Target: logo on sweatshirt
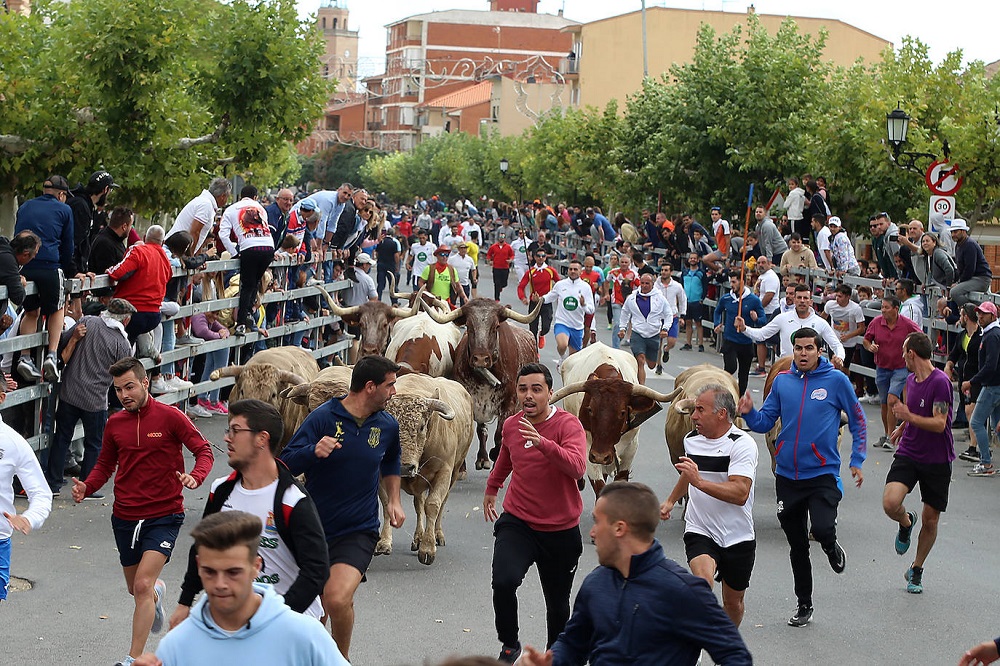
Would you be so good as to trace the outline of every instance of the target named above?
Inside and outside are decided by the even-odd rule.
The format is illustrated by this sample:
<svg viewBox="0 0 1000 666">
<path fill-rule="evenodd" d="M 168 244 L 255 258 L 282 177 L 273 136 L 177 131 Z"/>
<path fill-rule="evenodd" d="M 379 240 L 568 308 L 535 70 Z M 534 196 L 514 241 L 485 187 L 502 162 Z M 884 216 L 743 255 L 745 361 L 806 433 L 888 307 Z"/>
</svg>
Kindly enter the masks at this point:
<svg viewBox="0 0 1000 666">
<path fill-rule="evenodd" d="M 147 437 L 152 438 L 162 438 L 164 435 L 160 432 L 151 432 L 147 434 Z"/>
<path fill-rule="evenodd" d="M 378 447 L 380 442 L 380 427 L 372 427 L 368 439 L 368 443 L 370 447 L 374 449 Z"/>
<path fill-rule="evenodd" d="M 563 306 L 565 310 L 571 312 L 576 310 L 579 306 L 579 300 L 574 296 L 569 296 L 563 300 Z"/>
<path fill-rule="evenodd" d="M 810 398 L 816 400 L 825 400 L 827 397 L 827 390 L 824 388 L 818 388 L 811 393 Z"/>
</svg>

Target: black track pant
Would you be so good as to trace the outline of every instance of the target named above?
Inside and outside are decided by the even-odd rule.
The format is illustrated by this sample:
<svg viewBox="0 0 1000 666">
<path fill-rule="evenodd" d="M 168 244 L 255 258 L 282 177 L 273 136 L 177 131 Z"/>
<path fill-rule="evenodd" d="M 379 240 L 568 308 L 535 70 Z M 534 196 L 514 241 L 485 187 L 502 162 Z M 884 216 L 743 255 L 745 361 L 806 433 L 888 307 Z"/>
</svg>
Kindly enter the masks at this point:
<svg viewBox="0 0 1000 666">
<path fill-rule="evenodd" d="M 546 605 L 547 647 L 551 647 L 564 628 L 570 616 L 570 595 L 582 548 L 582 541 L 579 527 L 553 532 L 534 531 L 523 520 L 504 512 L 494 526 L 495 546 L 492 567 L 493 602 L 498 639 L 502 644 L 510 646 L 519 644 L 518 608 L 516 592 L 531 565 L 536 565 Z"/>
<path fill-rule="evenodd" d="M 811 607 L 813 585 L 809 552 L 809 531 L 827 553 L 836 543 L 837 510 L 842 494 L 833 475 L 826 474 L 810 479 L 793 480 L 779 475 L 774 476 L 777 502 L 777 516 L 790 547 L 790 559 L 793 575 L 794 589 L 798 604 Z"/>
<path fill-rule="evenodd" d="M 239 257 L 240 275 L 239 302 L 236 319 L 236 323 L 245 325 L 249 328 L 254 319 L 253 312 L 253 305 L 257 296 L 261 279 L 274 258 L 274 249 L 263 247 L 261 248 L 249 248 L 240 252 Z"/>
<path fill-rule="evenodd" d="M 496 302 L 500 300 L 502 290 L 508 285 L 510 269 L 493 268 L 493 277 L 495 298 Z"/>
<path fill-rule="evenodd" d="M 755 357 L 755 344 L 739 344 L 724 340 L 722 347 L 722 352 L 724 359 L 724 370 L 730 374 L 737 374 L 740 396 L 744 394 L 747 389 L 751 364 Z"/>
<path fill-rule="evenodd" d="M 545 336 L 549 333 L 553 316 L 553 305 L 549 303 L 543 303 L 541 308 L 540 315 L 530 322 L 529 327 L 534 337 L 539 337 L 539 322 L 541 325 L 541 336 Z M 529 302 L 528 307 L 529 314 L 537 304 L 537 302 Z"/>
</svg>

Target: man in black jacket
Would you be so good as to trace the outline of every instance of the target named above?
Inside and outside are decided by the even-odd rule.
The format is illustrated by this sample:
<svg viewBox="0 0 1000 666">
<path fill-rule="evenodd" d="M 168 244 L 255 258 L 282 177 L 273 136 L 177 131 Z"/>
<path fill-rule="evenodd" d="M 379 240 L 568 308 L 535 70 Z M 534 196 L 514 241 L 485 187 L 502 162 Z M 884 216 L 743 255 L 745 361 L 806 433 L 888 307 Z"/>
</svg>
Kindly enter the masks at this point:
<svg viewBox="0 0 1000 666">
<path fill-rule="evenodd" d="M 122 261 L 126 252 L 126 245 L 129 233 L 133 226 L 135 217 L 131 208 L 118 207 L 112 211 L 107 226 L 100 231 L 94 240 L 90 251 L 89 266 L 92 271 L 99 274 L 105 273 Z M 94 295 L 100 297 L 110 297 L 114 290 L 110 288 L 94 289 Z"/>
<path fill-rule="evenodd" d="M 275 459 L 283 432 L 282 417 L 274 406 L 259 400 L 239 400 L 229 405 L 229 426 L 225 432 L 225 441 L 228 446 L 228 462 L 235 472 L 213 482 L 203 517 L 220 511 L 239 510 L 257 515 L 263 523 L 260 552 L 264 565 L 257 582 L 271 583 L 292 610 L 319 618 L 323 615 L 319 596 L 329 576 L 328 554 L 323 528 L 313 501 L 284 465 Z M 187 617 L 196 595 L 202 588 L 197 566 L 195 550 L 192 546 L 178 606 L 168 622 L 171 629 Z"/>
<path fill-rule="evenodd" d="M 0 317 L 6 314 L 8 300 L 16 306 L 20 306 L 24 300 L 26 280 L 20 275 L 20 268 L 32 260 L 37 253 L 40 246 L 40 238 L 32 231 L 23 231 L 9 241 L 5 237 L 0 237 L 0 284 L 7 288 L 7 298 L 0 300 Z M 0 326 L 0 331 L 5 330 L 12 322 L 7 321 L 4 325 Z"/>
<path fill-rule="evenodd" d="M 102 207 L 111 188 L 118 187 L 109 172 L 101 170 L 93 173 L 86 186 L 74 190 L 66 202 L 72 210 L 74 222 L 74 258 L 80 272 L 98 272 L 88 266 L 92 247 L 92 240 L 98 233 L 101 222 L 98 208 Z"/>
</svg>

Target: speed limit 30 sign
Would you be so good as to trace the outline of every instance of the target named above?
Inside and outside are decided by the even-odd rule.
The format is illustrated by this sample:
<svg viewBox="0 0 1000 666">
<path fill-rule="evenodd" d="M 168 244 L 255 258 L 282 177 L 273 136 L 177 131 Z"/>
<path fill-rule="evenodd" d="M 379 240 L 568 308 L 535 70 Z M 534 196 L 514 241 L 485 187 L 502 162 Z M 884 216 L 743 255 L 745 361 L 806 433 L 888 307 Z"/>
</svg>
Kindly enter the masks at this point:
<svg viewBox="0 0 1000 666">
<path fill-rule="evenodd" d="M 954 219 L 956 209 L 955 208 L 956 204 L 955 197 L 951 196 L 943 196 L 935 195 L 930 197 L 929 211 L 930 215 L 929 219 L 933 219 L 936 213 L 946 220 Z"/>
</svg>

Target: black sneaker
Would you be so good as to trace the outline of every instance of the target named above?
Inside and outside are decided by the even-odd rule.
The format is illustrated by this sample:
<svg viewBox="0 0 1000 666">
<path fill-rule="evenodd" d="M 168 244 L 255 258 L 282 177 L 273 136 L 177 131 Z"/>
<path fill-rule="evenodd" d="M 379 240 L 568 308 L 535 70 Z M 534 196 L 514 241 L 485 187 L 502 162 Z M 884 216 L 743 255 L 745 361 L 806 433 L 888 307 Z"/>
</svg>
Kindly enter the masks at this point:
<svg viewBox="0 0 1000 666">
<path fill-rule="evenodd" d="M 691 344 L 683 344 L 681 348 L 682 351 L 689 351 L 693 349 Z"/>
<path fill-rule="evenodd" d="M 521 654 L 521 647 L 519 643 L 518 645 L 513 647 L 505 646 L 502 649 L 498 659 L 499 662 L 510 664 L 514 664 Z"/>
<path fill-rule="evenodd" d="M 21 356 L 16 367 L 16 371 L 21 378 L 27 381 L 38 381 L 42 379 L 42 373 L 39 372 L 33 361 L 27 356 Z"/>
<path fill-rule="evenodd" d="M 835 541 L 832 547 L 829 551 L 826 551 L 830 565 L 833 571 L 838 574 L 842 574 L 846 567 L 846 553 L 839 543 Z"/>
<path fill-rule="evenodd" d="M 787 622 L 789 626 L 798 627 L 803 627 L 810 623 L 813 615 L 813 608 L 810 606 L 799 605 L 795 614 Z"/>
<path fill-rule="evenodd" d="M 895 551 L 900 555 L 905 554 L 910 546 L 912 530 L 916 523 L 917 516 L 915 512 L 907 512 L 911 522 L 911 525 L 907 527 L 899 526 L 895 542 Z"/>
<path fill-rule="evenodd" d="M 911 566 L 905 574 L 905 578 L 907 582 L 907 592 L 913 594 L 921 594 L 923 590 L 922 579 L 923 568 L 921 567 Z"/>
<path fill-rule="evenodd" d="M 662 362 L 666 364 L 669 360 L 670 354 L 669 350 L 664 350 L 662 356 Z"/>
<path fill-rule="evenodd" d="M 964 461 L 976 463 L 980 462 L 981 458 L 977 447 L 971 446 L 965 451 L 958 455 L 960 459 Z"/>
<path fill-rule="evenodd" d="M 703 344 L 699 344 L 701 345 L 698 345 L 698 351 L 700 352 L 704 352 L 705 350 L 705 348 Z"/>
</svg>

